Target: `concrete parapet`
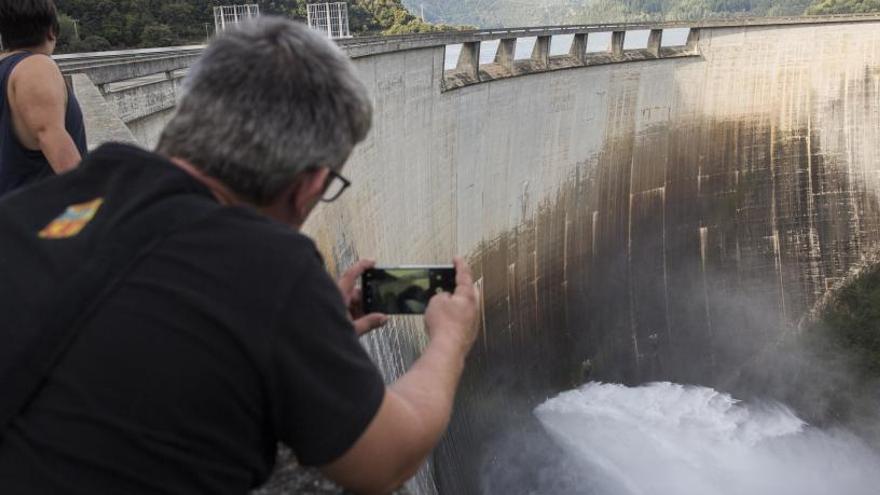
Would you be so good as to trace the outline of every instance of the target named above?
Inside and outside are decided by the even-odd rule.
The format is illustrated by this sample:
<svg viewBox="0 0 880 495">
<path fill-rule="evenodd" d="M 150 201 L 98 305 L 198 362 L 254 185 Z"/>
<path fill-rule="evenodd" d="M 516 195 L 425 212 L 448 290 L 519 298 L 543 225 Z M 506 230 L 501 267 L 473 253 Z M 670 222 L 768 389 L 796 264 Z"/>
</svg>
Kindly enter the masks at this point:
<svg viewBox="0 0 880 495">
<path fill-rule="evenodd" d="M 460 70 L 465 71 L 472 75 L 475 75 L 479 64 L 480 52 L 480 44 L 476 42 L 464 43 L 457 65 L 457 69 Z"/>
<path fill-rule="evenodd" d="M 113 110 L 99 90 L 85 74 L 72 74 L 71 80 L 74 93 L 79 101 L 81 106 L 87 130 L 89 149 L 93 149 L 106 142 L 118 142 L 137 143 L 136 139 L 125 124 Z"/>
<path fill-rule="evenodd" d="M 335 41 L 353 58 L 357 58 L 385 53 L 462 43 L 531 36 L 578 35 L 601 32 L 651 29 L 658 30 L 673 28 L 691 28 L 696 29 L 734 27 L 767 27 L 797 25 L 813 25 L 845 23 L 878 22 L 880 18 L 879 14 L 847 14 L 843 15 L 773 17 L 722 19 L 691 21 L 646 22 L 507 28 L 463 31 L 449 31 L 391 36 L 363 36 Z M 60 55 L 54 57 L 64 72 L 93 68 L 98 65 L 159 57 L 178 56 L 197 56 L 204 45 L 190 46 Z"/>
<path fill-rule="evenodd" d="M 531 59 L 538 70 L 546 70 L 549 64 L 549 57 L 551 38 L 550 36 L 539 36 L 537 38 L 532 51 Z"/>
<path fill-rule="evenodd" d="M 177 55 L 188 53 L 197 53 L 204 49 L 206 45 L 202 44 L 192 45 L 152 48 L 146 48 L 122 50 L 78 53 L 53 55 L 53 58 L 59 66 L 63 68 L 70 64 L 81 63 L 87 61 L 95 62 L 113 60 L 117 61 L 130 59 L 133 57 L 146 57 L 172 54 Z"/>
<path fill-rule="evenodd" d="M 686 43 L 686 47 L 689 48 L 694 49 L 699 41 L 700 37 L 700 29 L 691 29 L 689 33 L 688 38 Z"/>
<path fill-rule="evenodd" d="M 336 41 L 351 57 L 356 58 L 384 53 L 479 41 L 485 41 L 518 37 L 552 36 L 615 31 L 668 29 L 673 28 L 692 28 L 696 29 L 734 27 L 765 27 L 799 25 L 814 25 L 844 23 L 880 22 L 880 14 L 847 14 L 845 15 L 770 17 L 752 18 L 720 19 L 697 21 L 642 22 L 578 25 L 499 28 L 465 31 L 451 31 L 391 36 L 380 36 L 358 37 Z"/>
<path fill-rule="evenodd" d="M 647 50 L 649 54 L 655 57 L 660 57 L 660 51 L 662 43 L 662 35 L 663 31 L 659 29 L 651 30 L 647 46 Z"/>
<path fill-rule="evenodd" d="M 95 85 L 102 87 L 107 84 L 134 79 L 155 74 L 171 72 L 190 67 L 198 58 L 199 54 L 162 56 L 136 60 L 131 62 L 120 61 L 116 63 L 78 66 L 65 72 L 86 73 Z"/>
<path fill-rule="evenodd" d="M 394 36 L 361 37 L 337 41 L 352 58 L 462 44 L 462 52 L 453 69 L 441 71 L 439 88 L 444 91 L 500 79 L 549 71 L 637 61 L 700 56 L 700 31 L 713 29 L 782 27 L 787 26 L 880 22 L 880 15 L 844 15 L 800 17 L 721 20 L 697 22 L 631 23 L 535 27 L 444 32 Z M 168 113 L 175 105 L 174 80 L 197 60 L 204 46 L 189 46 L 152 49 L 65 55 L 55 57 L 65 76 L 84 73 L 117 110 L 117 117 L 127 124 L 141 122 L 153 113 Z M 574 36 L 568 55 L 549 56 L 552 37 L 561 35 Z M 647 47 L 638 49 L 625 49 L 627 31 L 650 31 Z M 663 46 L 664 29 L 689 29 L 686 42 L 680 46 Z M 612 43 L 607 51 L 587 52 L 588 41 L 598 33 L 611 33 Z M 531 56 L 523 60 L 515 60 L 517 38 L 537 38 Z M 498 50 L 492 63 L 480 64 L 481 42 L 498 40 Z"/>
<path fill-rule="evenodd" d="M 614 58 L 621 59 L 623 56 L 626 31 L 615 31 L 612 33 L 611 44 L 611 53 Z"/>
<path fill-rule="evenodd" d="M 62 55 L 55 57 L 56 62 L 63 72 L 68 73 L 87 71 L 93 69 L 103 66 L 117 65 L 121 63 L 134 63 L 140 61 L 147 61 L 162 57 L 192 55 L 197 56 L 201 54 L 202 49 L 190 48 L 189 49 L 164 53 L 162 52 L 153 52 L 141 53 L 137 50 L 129 52 L 109 52 L 110 55 L 99 57 L 94 54 L 72 55 Z"/>
<path fill-rule="evenodd" d="M 514 67 L 516 43 L 516 38 L 512 39 L 503 39 L 499 41 L 499 45 L 494 62 L 500 66 L 505 72 L 509 76 L 513 75 Z"/>
<path fill-rule="evenodd" d="M 587 55 L 586 51 L 588 34 L 584 33 L 582 34 L 576 34 L 573 39 L 569 54 L 577 63 L 586 65 Z"/>
<path fill-rule="evenodd" d="M 147 81 L 103 93 L 105 98 L 123 122 L 129 123 L 163 111 L 172 109 L 176 106 L 179 78 L 173 77 Z"/>
<path fill-rule="evenodd" d="M 480 42 L 469 42 L 463 44 L 455 69 L 448 71 L 446 78 L 450 84 L 456 87 L 478 83 L 480 82 Z"/>
<path fill-rule="evenodd" d="M 507 29 L 487 31 L 436 33 L 425 35 L 348 40 L 341 45 L 353 58 L 391 51 L 401 51 L 441 45 L 461 39 L 462 50 L 454 68 L 444 72 L 442 88 L 449 90 L 483 82 L 544 71 L 661 58 L 697 55 L 697 28 L 691 28 L 688 44 L 681 47 L 662 47 L 662 30 L 675 23 L 651 24 L 624 24 Z M 177 71 L 188 67 L 199 57 L 198 49 L 189 48 L 178 52 L 122 52 L 104 57 L 91 54 L 80 59 L 68 57 L 60 61 L 66 73 L 85 72 L 104 94 L 114 92 L 111 86 L 122 81 L 132 81 L 136 85 L 141 78 L 164 73 L 166 80 L 173 80 Z M 624 44 L 629 29 L 651 27 L 647 49 L 626 50 Z M 613 33 L 609 52 L 587 53 L 587 42 L 591 33 Z M 553 36 L 574 35 L 568 55 L 549 56 Z M 535 37 L 536 42 L 529 58 L 515 61 L 517 38 Z M 498 40 L 499 48 L 493 62 L 480 66 L 481 42 Z M 165 111 L 174 102 L 158 104 L 154 101 L 139 107 Z M 126 122 L 142 117 L 129 118 L 130 111 L 124 110 L 121 115 Z M 112 99 L 120 99 L 115 96 L 107 96 Z"/>
<path fill-rule="evenodd" d="M 499 41 L 498 50 L 492 64 L 479 65 L 480 41 L 463 42 L 461 53 L 454 69 L 444 71 L 442 87 L 444 91 L 452 90 L 466 86 L 515 76 L 519 76 L 554 70 L 665 58 L 698 56 L 699 29 L 691 27 L 686 44 L 682 46 L 670 47 L 662 47 L 663 29 L 650 29 L 646 48 L 626 49 L 625 43 L 628 30 L 606 30 L 611 36 L 611 43 L 607 52 L 587 53 L 587 46 L 590 34 L 603 32 L 575 33 L 568 53 L 564 55 L 550 56 L 550 49 L 553 36 L 549 35 L 536 36 L 533 49 L 529 58 L 522 60 L 515 60 L 516 38 L 503 38 Z M 531 31 L 521 29 L 520 37 L 531 37 Z"/>
</svg>

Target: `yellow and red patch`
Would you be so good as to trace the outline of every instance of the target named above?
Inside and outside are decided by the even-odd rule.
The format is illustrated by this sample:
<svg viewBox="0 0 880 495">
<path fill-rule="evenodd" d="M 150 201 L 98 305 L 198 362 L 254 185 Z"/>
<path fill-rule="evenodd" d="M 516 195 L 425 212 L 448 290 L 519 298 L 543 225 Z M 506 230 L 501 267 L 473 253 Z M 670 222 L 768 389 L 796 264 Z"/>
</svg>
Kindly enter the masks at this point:
<svg viewBox="0 0 880 495">
<path fill-rule="evenodd" d="M 102 197 L 87 202 L 69 206 L 63 213 L 52 221 L 44 228 L 39 233 L 39 237 L 43 239 L 65 239 L 74 237 L 80 233 L 85 227 L 96 215 L 104 201 Z"/>
</svg>

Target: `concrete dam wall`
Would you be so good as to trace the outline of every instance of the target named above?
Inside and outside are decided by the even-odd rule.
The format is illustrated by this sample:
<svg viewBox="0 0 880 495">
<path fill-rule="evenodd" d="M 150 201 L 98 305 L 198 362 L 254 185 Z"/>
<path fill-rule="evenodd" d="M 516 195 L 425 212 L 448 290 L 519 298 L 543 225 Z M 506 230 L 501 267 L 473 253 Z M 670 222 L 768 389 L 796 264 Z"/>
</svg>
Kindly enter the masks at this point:
<svg viewBox="0 0 880 495">
<path fill-rule="evenodd" d="M 374 97 L 376 115 L 372 132 L 343 171 L 355 185 L 339 202 L 322 208 L 306 225 L 323 249 L 331 269 L 341 269 L 360 257 L 375 257 L 383 264 L 439 263 L 464 253 L 473 265 L 483 294 L 481 333 L 468 365 L 449 433 L 435 455 L 431 469 L 410 486 L 414 491 L 455 494 L 489 492 L 490 476 L 509 437 L 529 428 L 532 408 L 551 395 L 589 379 L 635 384 L 658 379 L 733 388 L 740 368 L 758 351 L 790 330 L 819 297 L 880 242 L 880 18 L 861 18 L 844 21 L 695 26 L 682 47 L 664 46 L 658 28 L 647 27 L 645 46 L 627 47 L 624 35 L 610 34 L 609 48 L 592 53 L 585 49 L 596 32 L 623 32 L 631 28 L 587 27 L 530 32 L 486 32 L 403 39 L 375 46 L 347 46 Z M 389 380 L 404 372 L 426 342 L 418 319 L 400 318 L 365 341 Z M 522 58 L 515 55 L 516 45 L 535 35 L 534 47 Z M 553 36 L 573 35 L 566 50 L 553 50 Z M 460 43 L 461 57 L 451 64 L 446 45 Z M 102 87 L 109 106 L 124 100 Z M 175 84 L 171 73 L 162 84 Z"/>
</svg>

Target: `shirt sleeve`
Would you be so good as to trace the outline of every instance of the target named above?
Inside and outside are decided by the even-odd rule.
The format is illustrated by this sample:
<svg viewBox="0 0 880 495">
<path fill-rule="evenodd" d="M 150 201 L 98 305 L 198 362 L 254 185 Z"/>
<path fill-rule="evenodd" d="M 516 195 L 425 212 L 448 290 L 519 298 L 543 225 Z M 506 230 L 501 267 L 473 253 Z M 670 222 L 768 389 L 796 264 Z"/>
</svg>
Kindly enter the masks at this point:
<svg viewBox="0 0 880 495">
<path fill-rule="evenodd" d="M 292 298 L 280 313 L 275 325 L 275 344 L 273 348 L 273 418 L 279 438 L 293 450 L 302 465 L 319 466 L 332 462 L 341 456 L 357 441 L 377 412 L 385 395 L 385 384 L 378 370 L 358 340 L 338 288 L 322 265 L 316 253 L 313 263 L 310 259 L 295 280 Z"/>
</svg>

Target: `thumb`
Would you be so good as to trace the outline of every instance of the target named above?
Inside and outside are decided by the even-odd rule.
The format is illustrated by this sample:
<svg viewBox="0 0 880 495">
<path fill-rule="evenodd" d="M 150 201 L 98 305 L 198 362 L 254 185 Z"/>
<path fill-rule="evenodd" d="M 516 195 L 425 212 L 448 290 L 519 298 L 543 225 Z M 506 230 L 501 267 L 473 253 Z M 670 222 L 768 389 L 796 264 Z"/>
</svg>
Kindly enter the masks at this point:
<svg viewBox="0 0 880 495">
<path fill-rule="evenodd" d="M 380 313 L 372 313 L 357 319 L 353 322 L 355 330 L 358 336 L 361 336 L 375 329 L 385 325 L 388 321 L 388 316 Z"/>
</svg>

